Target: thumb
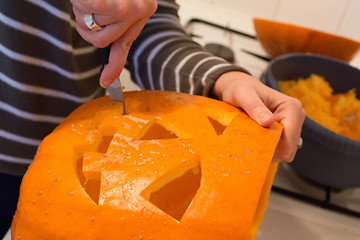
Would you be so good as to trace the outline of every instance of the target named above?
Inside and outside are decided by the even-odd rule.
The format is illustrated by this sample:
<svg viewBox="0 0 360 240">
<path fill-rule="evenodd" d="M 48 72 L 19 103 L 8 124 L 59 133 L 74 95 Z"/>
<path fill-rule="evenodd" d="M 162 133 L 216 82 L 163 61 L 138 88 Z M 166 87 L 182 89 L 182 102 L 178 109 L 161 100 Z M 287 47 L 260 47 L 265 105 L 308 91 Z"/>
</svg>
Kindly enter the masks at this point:
<svg viewBox="0 0 360 240">
<path fill-rule="evenodd" d="M 251 88 L 250 88 L 245 91 L 241 91 L 241 92 L 235 94 L 235 100 L 234 98 L 236 105 L 237 105 L 243 108 L 248 115 L 260 125 L 264 127 L 269 127 L 274 121 L 274 116 L 272 112 L 268 109 L 264 103 L 260 98 L 256 92 Z"/>
</svg>

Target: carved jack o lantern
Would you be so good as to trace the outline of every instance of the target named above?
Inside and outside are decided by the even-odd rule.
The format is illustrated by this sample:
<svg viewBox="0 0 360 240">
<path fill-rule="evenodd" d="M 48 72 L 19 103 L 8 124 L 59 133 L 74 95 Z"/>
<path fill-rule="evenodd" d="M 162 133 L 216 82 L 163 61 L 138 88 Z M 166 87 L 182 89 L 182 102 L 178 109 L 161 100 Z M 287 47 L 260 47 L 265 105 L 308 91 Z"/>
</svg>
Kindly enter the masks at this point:
<svg viewBox="0 0 360 240">
<path fill-rule="evenodd" d="M 18 206 L 12 225 L 12 239 L 166 239 L 252 239 L 260 222 L 275 171 L 277 165 L 271 165 L 271 160 L 282 130 L 281 124 L 276 123 L 270 128 L 264 128 L 258 125 L 240 110 L 223 102 L 203 97 L 172 92 L 154 91 L 125 92 L 127 115 L 122 115 L 121 103 L 112 101 L 105 97 L 94 100 L 75 110 L 62 124 L 43 140 L 34 160 L 23 179 Z"/>
</svg>

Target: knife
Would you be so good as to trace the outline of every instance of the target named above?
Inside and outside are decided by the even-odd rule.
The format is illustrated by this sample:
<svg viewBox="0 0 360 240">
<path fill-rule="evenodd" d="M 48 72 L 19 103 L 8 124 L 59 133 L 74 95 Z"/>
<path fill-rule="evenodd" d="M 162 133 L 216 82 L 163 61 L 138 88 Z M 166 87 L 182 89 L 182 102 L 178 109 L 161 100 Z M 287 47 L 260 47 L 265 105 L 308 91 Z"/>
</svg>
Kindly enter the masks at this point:
<svg viewBox="0 0 360 240">
<path fill-rule="evenodd" d="M 125 101 L 123 93 L 123 90 L 121 84 L 119 76 L 108 88 L 107 86 L 107 91 L 111 100 L 119 101 L 122 102 L 123 110 L 123 114 L 126 114 L 125 107 Z M 103 70 L 107 63 L 108 65 L 110 51 L 111 45 L 108 46 L 104 48 L 99 48 L 101 56 L 103 65 L 101 69 L 101 73 Z"/>
</svg>

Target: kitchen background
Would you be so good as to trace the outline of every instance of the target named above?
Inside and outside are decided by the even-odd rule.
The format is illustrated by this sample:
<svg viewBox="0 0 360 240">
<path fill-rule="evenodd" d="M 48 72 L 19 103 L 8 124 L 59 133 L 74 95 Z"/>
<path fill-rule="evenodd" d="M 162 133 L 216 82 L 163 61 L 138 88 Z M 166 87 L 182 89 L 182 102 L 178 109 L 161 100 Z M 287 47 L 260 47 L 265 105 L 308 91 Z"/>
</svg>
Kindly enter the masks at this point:
<svg viewBox="0 0 360 240">
<path fill-rule="evenodd" d="M 360 0 L 268 0 L 198 0 L 194 1 L 190 0 L 178 0 L 182 8 L 181 15 L 188 15 L 184 12 L 190 7 L 192 12 L 204 16 L 212 16 L 213 21 L 220 22 L 226 21 L 230 24 L 235 27 L 239 24 L 249 24 L 248 31 L 253 32 L 251 24 L 251 18 L 255 16 L 280 21 L 296 24 L 313 28 L 319 30 L 323 30 L 327 32 L 334 33 L 360 41 Z"/>
<path fill-rule="evenodd" d="M 261 0 L 177 0 L 181 7 L 180 12 L 181 20 L 185 25 L 190 19 L 195 17 L 208 20 L 214 23 L 227 26 L 226 27 L 238 29 L 249 34 L 256 35 L 252 24 L 252 17 L 258 17 L 280 21 L 298 25 L 336 34 L 359 41 L 360 41 L 360 0 Z M 353 61 L 360 62 L 360 51 Z"/>
<path fill-rule="evenodd" d="M 235 34 L 231 36 L 221 29 L 197 22 L 190 23 L 192 19 L 198 19 L 254 36 L 255 32 L 252 23 L 252 17 L 260 17 L 299 25 L 340 35 L 360 41 L 360 0 L 219 0 L 177 0 L 181 7 L 179 12 L 182 22 L 189 32 L 202 36 L 202 39 L 195 39 L 202 43 L 209 41 L 219 41 L 231 47 L 235 52 L 237 63 L 245 67 L 258 78 L 266 67 L 268 63 L 237 50 L 244 48 L 262 55 L 266 55 L 256 40 Z M 334 211 L 285 196 L 273 191 L 270 196 L 267 210 L 257 236 L 257 240 L 305 240 L 360 240 L 360 220 L 359 215 L 355 216 Z M 285 164 L 280 166 L 274 185 L 296 191 L 309 196 L 321 195 L 324 189 L 303 180 L 295 174 Z M 355 189 L 348 189 L 334 194 L 335 203 L 360 213 L 360 188 Z M 123 71 L 121 79 L 126 91 L 139 89 L 131 80 L 127 71 Z M 360 51 L 350 64 L 360 69 Z M 9 232 L 3 240 L 10 240 Z"/>
</svg>

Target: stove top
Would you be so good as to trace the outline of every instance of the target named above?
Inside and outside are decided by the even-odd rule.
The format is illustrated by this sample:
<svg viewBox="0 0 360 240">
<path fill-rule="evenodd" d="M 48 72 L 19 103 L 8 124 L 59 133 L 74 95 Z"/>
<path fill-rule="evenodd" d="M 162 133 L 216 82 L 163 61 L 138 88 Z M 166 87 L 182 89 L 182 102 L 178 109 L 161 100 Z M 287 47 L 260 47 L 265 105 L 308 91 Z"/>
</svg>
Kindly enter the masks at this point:
<svg viewBox="0 0 360 240">
<path fill-rule="evenodd" d="M 296 172 L 288 163 L 280 163 L 277 174 L 273 184 L 273 191 L 280 193 L 285 195 L 325 209 L 356 217 L 360 219 L 360 188 L 342 189 L 334 189 L 324 186 L 318 184 L 304 178 L 296 173 Z"/>
</svg>

